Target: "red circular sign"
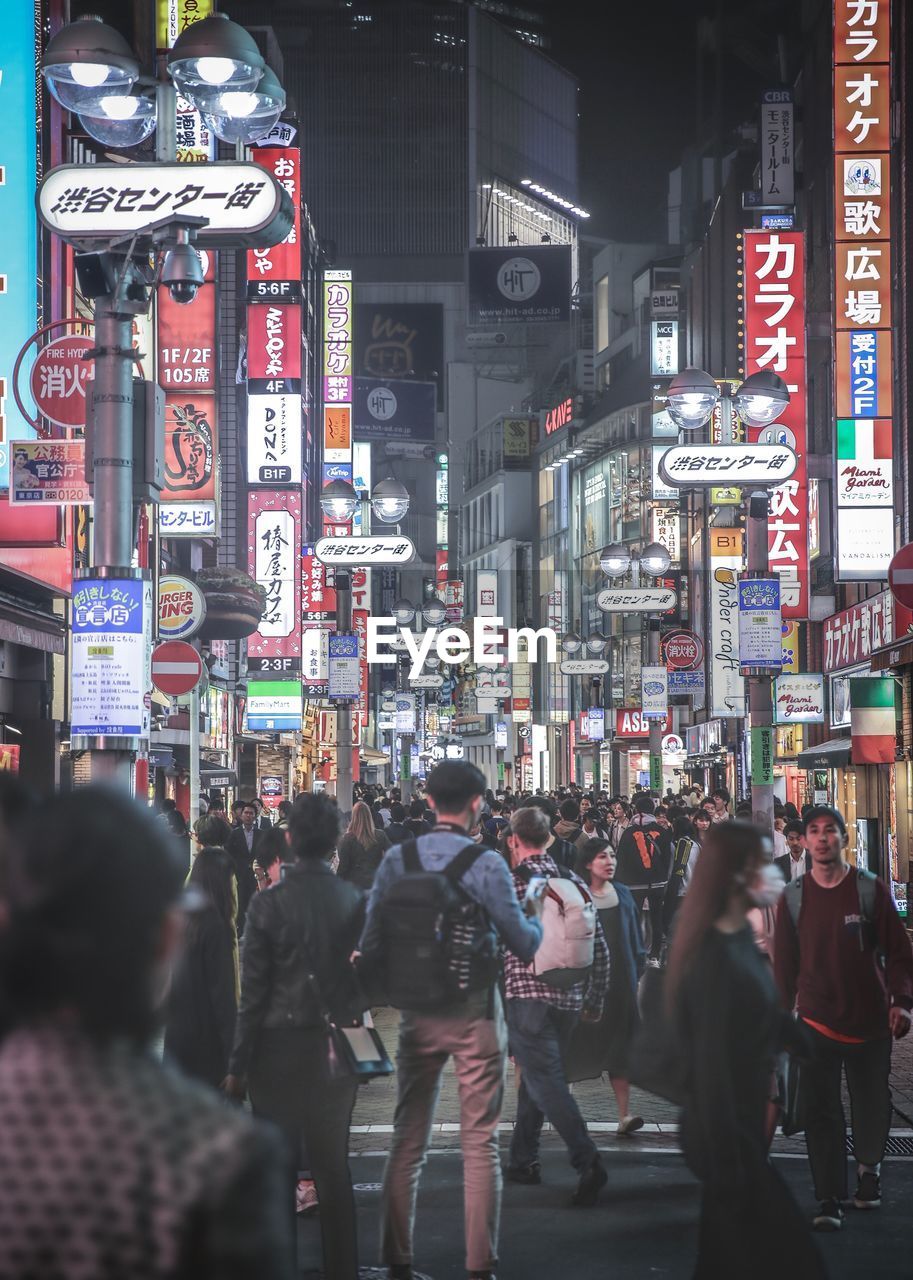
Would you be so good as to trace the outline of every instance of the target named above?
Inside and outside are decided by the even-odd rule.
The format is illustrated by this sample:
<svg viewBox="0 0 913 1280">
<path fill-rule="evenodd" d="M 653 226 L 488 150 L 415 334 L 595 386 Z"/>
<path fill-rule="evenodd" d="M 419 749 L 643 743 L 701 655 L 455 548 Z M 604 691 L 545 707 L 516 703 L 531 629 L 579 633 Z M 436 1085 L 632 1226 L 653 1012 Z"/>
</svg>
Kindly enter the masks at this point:
<svg viewBox="0 0 913 1280">
<path fill-rule="evenodd" d="M 902 605 L 909 609 L 913 609 L 913 543 L 906 545 L 897 551 L 889 565 L 888 578 L 890 589 L 895 599 Z"/>
<path fill-rule="evenodd" d="M 703 644 L 699 637 L 690 630 L 680 629 L 666 633 L 662 638 L 662 656 L 668 670 L 691 671 L 699 667 L 703 659 Z"/>
<path fill-rule="evenodd" d="M 66 336 L 53 341 L 40 350 L 30 375 L 31 392 L 39 412 L 52 423 L 65 428 L 84 428 L 86 423 L 86 385 L 93 375 L 93 361 L 85 359 L 85 353 L 94 347 L 93 337 Z"/>
<path fill-rule="evenodd" d="M 191 692 L 199 681 L 203 670 L 202 660 L 198 652 L 190 644 L 180 641 L 171 641 L 159 645 L 154 651 L 152 657 L 152 683 L 163 693 L 170 696 L 180 696 Z"/>
</svg>

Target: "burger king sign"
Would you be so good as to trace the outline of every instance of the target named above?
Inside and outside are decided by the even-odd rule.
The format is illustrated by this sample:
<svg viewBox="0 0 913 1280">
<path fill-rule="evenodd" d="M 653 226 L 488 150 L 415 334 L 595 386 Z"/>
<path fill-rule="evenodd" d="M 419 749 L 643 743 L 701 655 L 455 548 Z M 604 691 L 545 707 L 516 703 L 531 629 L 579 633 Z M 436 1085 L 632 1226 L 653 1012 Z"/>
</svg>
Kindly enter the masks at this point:
<svg viewBox="0 0 913 1280">
<path fill-rule="evenodd" d="M 187 639 L 199 630 L 206 616 L 206 601 L 198 586 L 182 576 L 168 574 L 162 576 L 159 583 L 159 637 L 164 640 Z"/>
</svg>

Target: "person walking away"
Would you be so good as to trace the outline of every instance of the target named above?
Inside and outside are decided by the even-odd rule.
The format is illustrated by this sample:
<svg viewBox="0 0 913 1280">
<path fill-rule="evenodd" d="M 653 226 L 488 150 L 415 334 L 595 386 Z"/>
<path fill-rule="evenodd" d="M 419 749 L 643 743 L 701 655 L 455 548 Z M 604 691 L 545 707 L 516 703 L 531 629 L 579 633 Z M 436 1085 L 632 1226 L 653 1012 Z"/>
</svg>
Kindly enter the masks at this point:
<svg viewBox="0 0 913 1280">
<path fill-rule="evenodd" d="M 805 846 L 804 821 L 788 821 L 783 832 L 787 847 L 786 854 L 774 858 L 774 863 L 780 868 L 786 882 L 789 883 L 811 870 L 812 862 L 811 856 Z"/>
<path fill-rule="evenodd" d="M 391 821 L 384 830 L 391 846 L 406 841 L 413 835 L 406 826 L 406 809 L 400 802 L 395 802 L 390 805 Z"/>
<path fill-rule="evenodd" d="M 804 838 L 812 860 L 811 870 L 789 884 L 778 907 L 774 961 L 777 984 L 786 1010 L 797 1009 L 800 1020 L 810 1029 L 814 1050 L 812 1061 L 802 1068 L 806 1142 L 819 1208 L 812 1221 L 817 1230 L 839 1230 L 843 1221 L 842 1201 L 847 1197 L 846 1125 L 840 1082 L 845 1071 L 853 1118 L 853 1146 L 859 1172 L 853 1202 L 857 1209 L 877 1209 L 881 1204 L 880 1168 L 889 1136 L 891 1105 L 889 1082 L 892 1042 L 909 1034 L 913 1004 L 913 949 L 884 882 L 846 862 L 847 832 L 842 814 L 827 806 L 812 806 L 805 816 Z"/>
<path fill-rule="evenodd" d="M 643 1117 L 631 1114 L 628 1074 L 628 1056 L 630 1044 L 639 1024 L 637 1001 L 638 982 L 644 971 L 646 954 L 640 931 L 637 909 L 630 891 L 624 885 L 615 885 L 616 855 L 606 839 L 593 838 L 581 849 L 578 859 L 578 874 L 589 887 L 609 951 L 609 985 L 602 1014 L 597 1023 L 581 1022 L 574 1031 L 568 1055 L 568 1062 L 578 1059 L 577 1070 L 568 1070 L 568 1078 L 574 1081 L 608 1074 L 618 1109 L 617 1137 L 631 1136 L 643 1127 Z"/>
<path fill-rule="evenodd" d="M 355 802 L 348 828 L 339 843 L 338 852 L 339 861 L 337 875 L 365 892 L 370 890 L 375 874 L 385 852 L 391 846 L 386 830 L 379 830 L 375 828 L 370 808 L 363 801 Z"/>
<path fill-rule="evenodd" d="M 338 1023 L 357 1023 L 363 1010 L 350 960 L 364 920 L 364 897 L 354 886 L 334 876 L 328 864 L 339 836 L 339 811 L 327 795 L 302 794 L 294 801 L 287 835 L 293 860 L 282 880 L 251 899 L 242 950 L 241 997 L 229 1070 L 222 1087 L 229 1096 L 240 1100 L 248 1089 L 254 1113 L 274 1122 L 285 1135 L 287 1179 L 284 1198 L 292 1221 L 299 1152 L 304 1141 L 320 1202 L 324 1273 L 335 1280 L 357 1280 L 356 1214 L 348 1160 L 349 1127 L 357 1089 L 354 1078 L 327 1079 L 327 1035 L 322 1014 L 325 1007 Z"/>
<path fill-rule="evenodd" d="M 248 905 L 256 889 L 256 881 L 253 871 L 253 862 L 264 833 L 256 828 L 256 807 L 252 800 L 244 803 L 240 810 L 240 825 L 233 830 L 225 847 L 234 867 L 238 889 L 238 930 L 239 936 L 243 933 Z"/>
<path fill-rule="evenodd" d="M 96 1280 L 143 1276 L 148 1280 L 293 1280 L 291 1235 L 281 1208 L 281 1152 L 274 1136 L 239 1111 L 225 1108 L 212 1091 L 156 1060 L 150 1049 L 161 1020 L 155 994 L 164 990 L 181 933 L 182 892 L 187 869 L 155 818 L 123 793 L 92 786 L 48 798 L 27 819 L 7 846 L 6 925 L 0 938 L 0 982 L 9 1023 L 0 1048 L 0 1271 L 11 1277 L 91 1277 Z"/>
<path fill-rule="evenodd" d="M 264 832 L 257 846 L 257 854 L 252 867 L 258 891 L 262 891 L 281 880 L 282 867 L 288 856 L 287 823 L 285 827 L 274 826 L 268 831 Z"/>
<path fill-rule="evenodd" d="M 645 902 L 649 913 L 650 946 L 649 963 L 659 965 L 664 937 L 662 922 L 663 904 L 670 866 L 663 854 L 661 845 L 662 829 L 654 818 L 654 801 L 648 793 L 640 793 L 634 797 L 632 821 L 624 831 L 617 849 L 618 863 L 615 880 L 631 890 L 639 912 L 643 912 Z"/>
<path fill-rule="evenodd" d="M 559 816 L 558 820 L 554 825 L 554 833 L 558 838 L 567 841 L 570 845 L 575 845 L 582 833 L 582 829 L 580 821 L 580 809 L 578 803 L 571 798 L 561 803 L 558 810 Z"/>
<path fill-rule="evenodd" d="M 550 825 L 549 839 L 546 847 L 549 855 L 563 871 L 572 872 L 576 861 L 576 850 L 573 844 L 555 834 L 555 825 L 558 819 L 558 808 L 551 798 L 540 795 L 534 795 L 523 800 L 518 807 L 536 807 L 546 814 Z"/>
<path fill-rule="evenodd" d="M 663 903 L 663 921 L 665 937 L 669 938 L 675 916 L 689 887 L 700 852 L 702 838 L 699 834 L 696 826 L 688 817 L 680 816 L 675 819 L 673 826 L 673 847 L 671 868 Z M 710 826 L 707 822 L 705 829 Z"/>
<path fill-rule="evenodd" d="M 397 1100 L 391 1149 L 382 1184 L 381 1258 L 394 1280 L 408 1280 L 412 1275 L 415 1210 L 419 1176 L 425 1160 L 444 1065 L 452 1057 L 459 1084 L 464 1181 L 464 1221 L 467 1273 L 476 1280 L 493 1277 L 498 1261 L 501 1178 L 498 1151 L 498 1125 L 503 1104 L 507 1040 L 501 997 L 496 984 L 498 940 L 522 961 L 531 959 L 542 939 L 541 925 L 522 911 L 502 855 L 471 842 L 467 832 L 479 823 L 485 776 L 469 762 L 446 761 L 429 774 L 428 790 L 437 820 L 433 832 L 388 852 L 374 880 L 361 947 L 365 968 L 376 968 L 390 984 L 413 983 L 409 991 L 389 993 L 402 1012 L 397 1061 Z M 418 940 L 428 959 L 417 965 L 408 943 L 390 945 L 411 899 L 440 889 L 443 876 L 463 906 L 443 956 L 429 941 Z M 396 916 L 394 906 L 405 897 L 404 910 Z M 431 922 L 432 938 L 441 915 L 437 912 Z M 426 1002 L 431 995 L 445 997 L 438 1003 Z M 424 985 L 434 977 L 436 991 Z"/>
<path fill-rule="evenodd" d="M 424 802 L 420 799 L 413 799 L 410 804 L 409 817 L 405 823 L 406 828 L 410 834 L 410 838 L 417 838 L 429 833 L 432 827 L 426 816 L 426 808 Z"/>
<path fill-rule="evenodd" d="M 667 1008 L 687 1079 L 687 1096 L 679 1131 L 686 1161 L 703 1186 L 695 1280 L 768 1280 L 777 1276 L 802 1276 L 804 1280 L 821 1280 L 826 1273 L 805 1219 L 768 1157 L 765 1125 L 773 1061 L 785 1041 L 801 1049 L 795 1023 L 779 1009 L 774 983 L 746 920 L 751 906 L 767 901 L 766 863 L 760 831 L 749 823 L 715 824 L 701 850 L 690 887 L 679 913 L 671 948 L 666 987 Z"/>
<path fill-rule="evenodd" d="M 607 1174 L 568 1084 L 562 1058 L 579 1018 L 596 1023 L 601 1013 L 608 982 L 609 951 L 595 912 L 591 969 L 569 983 L 554 985 L 555 980 L 571 974 L 555 975 L 551 982 L 535 973 L 534 966 L 511 954 L 505 955 L 504 976 L 510 1049 L 520 1073 L 517 1113 L 505 1174 L 507 1180 L 531 1185 L 540 1182 L 539 1143 L 542 1125 L 546 1117 L 564 1140 L 579 1181 L 571 1203 L 584 1208 L 595 1205 L 599 1190 L 607 1182 Z M 516 892 L 520 902 L 528 896 L 531 880 L 564 881 L 570 879 L 582 888 L 586 903 L 593 900 L 576 874 L 562 871 L 546 851 L 549 834 L 547 817 L 537 808 L 521 808 L 513 815 L 507 841 Z M 561 915 L 573 909 L 562 901 Z"/>
<path fill-rule="evenodd" d="M 235 952 L 235 926 L 236 904 L 233 868 L 223 849 L 209 846 L 197 852 L 188 880 L 189 887 L 201 894 L 202 908 L 189 914 L 182 947 L 170 985 L 164 1043 L 165 1056 L 187 1074 L 217 1089 L 227 1073 L 237 1010 L 238 988 Z"/>
</svg>

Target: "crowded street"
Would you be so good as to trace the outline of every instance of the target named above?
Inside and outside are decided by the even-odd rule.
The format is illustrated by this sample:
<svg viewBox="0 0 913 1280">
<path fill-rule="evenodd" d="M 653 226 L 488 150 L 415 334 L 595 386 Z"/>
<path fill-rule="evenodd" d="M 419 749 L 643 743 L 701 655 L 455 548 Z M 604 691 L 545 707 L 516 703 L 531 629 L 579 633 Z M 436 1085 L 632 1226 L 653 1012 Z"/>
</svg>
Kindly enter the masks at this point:
<svg viewBox="0 0 913 1280">
<path fill-rule="evenodd" d="M 913 868 L 913 344 L 913 12 L 907 0 L 667 0 L 643 7 L 570 0 L 7 0 L 0 50 L 0 1085 L 0 1280 L 542 1280 L 570 1267 L 580 1280 L 840 1280 L 913 1276 Z"/>
</svg>

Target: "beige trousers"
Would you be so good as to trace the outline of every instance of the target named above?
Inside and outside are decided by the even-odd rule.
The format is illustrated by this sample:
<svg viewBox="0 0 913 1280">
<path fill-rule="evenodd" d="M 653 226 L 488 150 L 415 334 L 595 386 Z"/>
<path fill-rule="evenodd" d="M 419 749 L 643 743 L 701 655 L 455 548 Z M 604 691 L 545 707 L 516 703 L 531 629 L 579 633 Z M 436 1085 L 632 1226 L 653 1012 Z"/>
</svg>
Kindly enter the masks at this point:
<svg viewBox="0 0 913 1280">
<path fill-rule="evenodd" d="M 459 1087 L 464 1187 L 464 1223 L 467 1271 L 493 1270 L 497 1262 L 501 1188 L 498 1130 L 505 1085 L 507 1034 L 500 994 L 495 990 L 491 1005 L 487 994 L 472 995 L 471 1002 L 430 1016 L 406 1012 L 402 1015 L 397 1061 L 398 1092 L 392 1146 L 385 1172 L 382 1197 L 381 1260 L 384 1265 L 412 1263 L 415 1210 L 419 1178 L 425 1161 L 444 1065 L 452 1056 Z"/>
</svg>

